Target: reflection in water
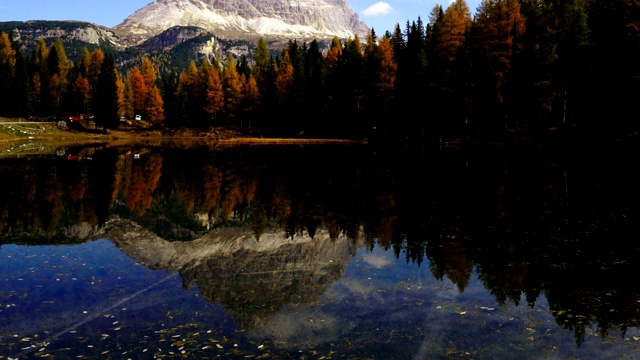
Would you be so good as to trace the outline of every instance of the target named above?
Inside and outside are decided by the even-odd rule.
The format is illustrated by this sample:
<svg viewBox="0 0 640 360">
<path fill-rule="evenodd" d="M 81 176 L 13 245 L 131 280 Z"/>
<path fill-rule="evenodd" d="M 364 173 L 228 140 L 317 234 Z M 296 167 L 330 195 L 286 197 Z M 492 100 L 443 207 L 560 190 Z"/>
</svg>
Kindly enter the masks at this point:
<svg viewBox="0 0 640 360">
<path fill-rule="evenodd" d="M 544 297 L 558 325 L 571 331 L 579 344 L 584 340 L 586 328 L 593 327 L 602 335 L 639 326 L 640 284 L 638 233 L 639 168 L 636 159 L 619 150 L 550 153 L 536 152 L 510 155 L 505 151 L 443 152 L 426 155 L 375 150 L 362 146 L 251 147 L 226 149 L 97 149 L 89 159 L 5 159 L 0 162 L 3 186 L 0 190 L 0 229 L 3 243 L 61 244 L 105 237 L 115 242 L 127 255 L 150 268 L 180 272 L 185 287 L 196 285 L 207 299 L 224 307 L 242 327 L 253 327 L 282 307 L 311 304 L 340 276 L 357 243 L 388 250 L 414 266 L 426 265 L 436 279 L 449 280 L 464 293 L 475 273 L 499 304 L 525 302 L 532 307 Z M 219 245 L 225 241 L 237 244 L 223 251 Z M 131 233 L 152 232 L 138 238 Z"/>
<path fill-rule="evenodd" d="M 278 311 L 285 306 L 291 309 L 307 307 L 317 301 L 330 285 L 341 277 L 348 262 L 355 254 L 355 245 L 343 237 L 331 239 L 326 231 L 319 231 L 314 238 L 303 235 L 287 240 L 279 234 L 263 234 L 258 242 L 251 232 L 230 228 L 217 230 L 195 240 L 186 242 L 169 242 L 127 222 L 118 220 L 109 222 L 104 236 L 112 241 L 126 254 L 137 262 L 155 270 L 178 271 L 186 288 L 195 285 L 206 299 L 213 303 L 221 305 L 234 319 L 241 329 L 259 326 L 262 317 Z"/>
</svg>

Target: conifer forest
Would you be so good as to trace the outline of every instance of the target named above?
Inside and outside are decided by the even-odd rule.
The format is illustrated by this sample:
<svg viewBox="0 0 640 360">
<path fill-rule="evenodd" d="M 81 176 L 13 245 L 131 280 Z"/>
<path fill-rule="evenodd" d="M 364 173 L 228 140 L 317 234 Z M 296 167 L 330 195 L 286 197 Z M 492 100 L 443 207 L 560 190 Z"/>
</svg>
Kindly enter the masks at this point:
<svg viewBox="0 0 640 360">
<path fill-rule="evenodd" d="M 8 33 L 0 32 L 0 117 L 46 118 L 76 116 L 95 119 L 95 125 L 108 129 L 119 127 L 121 118 L 132 119 L 137 115 L 161 128 L 207 128 L 225 125 L 274 130 L 286 135 L 303 133 L 331 137 L 371 137 L 374 133 L 390 139 L 424 139 L 473 133 L 499 134 L 511 131 L 569 127 L 596 131 L 601 134 L 633 131 L 637 128 L 635 112 L 640 99 L 640 0 L 484 0 L 473 14 L 464 0 L 456 0 L 446 7 L 437 4 L 425 19 L 418 17 L 380 35 L 372 28 L 365 38 L 333 39 L 327 47 L 314 40 L 289 40 L 288 45 L 274 54 L 261 37 L 248 57 L 229 55 L 222 59 L 193 59 L 186 69 L 174 69 L 160 65 L 151 57 L 140 57 L 135 64 L 123 64 L 117 52 L 84 49 L 76 59 L 70 59 L 61 40 L 46 41 L 42 38 L 29 52 Z"/>
</svg>

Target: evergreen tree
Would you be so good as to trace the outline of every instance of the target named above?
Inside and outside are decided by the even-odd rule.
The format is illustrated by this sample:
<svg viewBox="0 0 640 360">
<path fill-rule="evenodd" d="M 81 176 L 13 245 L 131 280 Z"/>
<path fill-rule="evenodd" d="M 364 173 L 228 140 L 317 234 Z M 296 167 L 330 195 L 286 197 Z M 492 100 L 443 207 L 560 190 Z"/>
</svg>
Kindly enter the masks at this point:
<svg viewBox="0 0 640 360">
<path fill-rule="evenodd" d="M 4 102 L 10 100 L 11 86 L 15 78 L 16 70 L 16 52 L 12 45 L 8 35 L 4 32 L 0 32 L 0 114 L 7 116 L 11 113 L 10 109 L 12 108 L 11 104 Z"/>
<path fill-rule="evenodd" d="M 27 117 L 31 115 L 32 109 L 29 94 L 30 94 L 29 77 L 27 66 L 27 57 L 19 48 L 19 44 L 13 41 L 12 45 L 16 53 L 15 73 L 10 96 L 10 102 L 12 110 L 9 115 L 16 117 Z"/>
<path fill-rule="evenodd" d="M 95 119 L 97 126 L 101 126 L 106 133 L 106 129 L 116 129 L 119 125 L 117 83 L 117 76 L 113 54 L 109 52 L 107 52 L 102 62 L 98 76 L 96 94 L 94 99 Z"/>
<path fill-rule="evenodd" d="M 520 6 L 518 0 L 483 0 L 477 12 L 475 21 L 472 26 L 474 79 L 477 90 L 474 95 L 474 102 L 475 110 L 479 110 L 483 121 L 482 127 L 490 129 L 509 128 L 510 120 L 506 101 L 509 95 L 509 79 L 512 59 L 521 44 L 517 43 L 524 32 L 525 23 L 520 11 Z"/>
</svg>

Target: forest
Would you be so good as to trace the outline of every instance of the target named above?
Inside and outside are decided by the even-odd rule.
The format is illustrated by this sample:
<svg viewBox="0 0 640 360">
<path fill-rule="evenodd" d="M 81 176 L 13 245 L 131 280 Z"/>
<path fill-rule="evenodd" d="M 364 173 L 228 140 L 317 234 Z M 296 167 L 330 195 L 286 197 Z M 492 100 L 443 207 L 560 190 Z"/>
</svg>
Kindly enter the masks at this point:
<svg viewBox="0 0 640 360">
<path fill-rule="evenodd" d="M 484 0 L 473 15 L 465 0 L 456 0 L 446 7 L 437 4 L 431 11 L 426 22 L 420 17 L 381 35 L 371 29 L 366 38 L 333 39 L 328 49 L 322 50 L 317 41 L 291 41 L 277 56 L 272 56 L 263 38 L 258 41 L 250 57 L 229 55 L 224 59 L 191 61 L 187 68 L 168 70 L 147 57 L 139 58 L 137 64 L 124 72 L 116 54 L 110 51 L 84 49 L 76 61 L 68 60 L 62 40 L 57 39 L 49 44 L 42 38 L 29 54 L 9 34 L 0 32 L 0 117 L 94 116 L 96 125 L 106 129 L 119 127 L 121 117 L 131 119 L 138 114 L 158 128 L 207 128 L 226 125 L 274 130 L 286 135 L 299 134 L 340 137 L 368 137 L 375 133 L 391 138 L 409 138 L 417 140 L 474 133 L 496 134 L 523 129 L 534 130 L 567 127 L 621 133 L 635 130 L 637 126 L 633 113 L 640 96 L 640 0 Z"/>
</svg>

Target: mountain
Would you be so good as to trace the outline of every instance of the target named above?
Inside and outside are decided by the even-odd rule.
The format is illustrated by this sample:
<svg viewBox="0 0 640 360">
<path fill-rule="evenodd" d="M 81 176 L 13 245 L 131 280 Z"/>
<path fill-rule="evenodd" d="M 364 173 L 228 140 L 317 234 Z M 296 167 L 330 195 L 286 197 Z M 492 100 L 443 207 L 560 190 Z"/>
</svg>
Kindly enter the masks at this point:
<svg viewBox="0 0 640 360">
<path fill-rule="evenodd" d="M 121 37 L 129 40 L 131 44 L 139 44 L 175 26 L 200 28 L 206 30 L 219 37 L 229 39 L 255 39 L 261 36 L 270 40 L 286 38 L 291 39 L 329 39 L 334 37 L 345 38 L 354 37 L 357 33 L 361 38 L 365 38 L 368 28 L 351 9 L 346 0 L 158 0 L 138 10 L 113 29 Z"/>
<path fill-rule="evenodd" d="M 14 40 L 19 42 L 24 49 L 29 49 L 37 43 L 38 39 L 43 38 L 46 40 L 58 38 L 64 40 L 68 43 L 73 42 L 92 49 L 96 47 L 110 50 L 124 48 L 120 38 L 111 29 L 87 22 L 79 21 L 47 21 L 45 20 L 33 21 L 22 22 L 18 21 L 4 22 L 0 22 L 0 30 L 8 34 L 12 34 Z"/>
<path fill-rule="evenodd" d="M 91 51 L 97 48 L 114 53 L 119 68 L 125 70 L 136 63 L 143 56 L 150 57 L 165 69 L 180 72 L 193 59 L 199 64 L 202 60 L 216 58 L 223 61 L 229 52 L 238 57 L 244 55 L 250 60 L 259 37 L 263 37 L 273 55 L 277 55 L 290 40 L 307 41 L 317 39 L 321 50 L 327 47 L 334 36 L 343 39 L 351 38 L 356 35 L 365 40 L 369 29 L 350 8 L 346 0 L 157 0 L 140 9 L 112 29 L 83 21 L 54 21 L 0 22 L 0 31 L 12 34 L 13 39 L 19 42 L 23 50 L 30 52 L 41 37 L 49 43 L 56 38 L 62 39 L 69 59 L 75 62 L 85 46 Z"/>
</svg>

